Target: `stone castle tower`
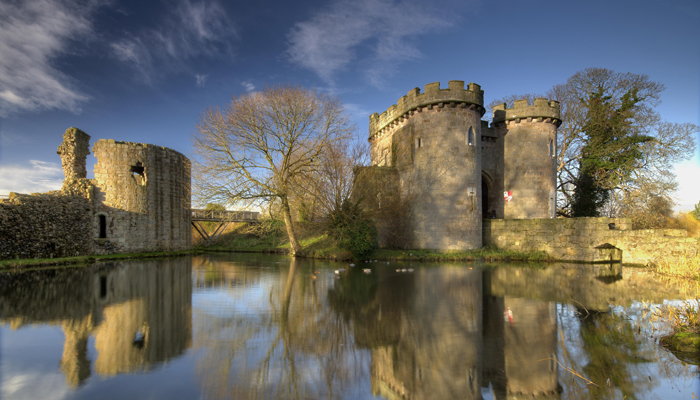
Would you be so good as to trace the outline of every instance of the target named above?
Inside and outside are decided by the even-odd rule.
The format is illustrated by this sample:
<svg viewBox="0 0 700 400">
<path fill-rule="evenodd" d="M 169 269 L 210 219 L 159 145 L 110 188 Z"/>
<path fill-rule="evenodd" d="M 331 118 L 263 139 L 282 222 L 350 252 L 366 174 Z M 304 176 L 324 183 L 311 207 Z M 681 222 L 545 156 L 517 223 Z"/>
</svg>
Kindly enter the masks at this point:
<svg viewBox="0 0 700 400">
<path fill-rule="evenodd" d="M 505 104 L 495 107 L 492 125 L 481 119 L 485 112 L 482 87 L 470 82 L 465 89 L 464 81 L 449 81 L 448 88 L 441 90 L 439 82 L 426 84 L 424 94 L 416 87 L 380 115 L 376 113 L 370 116 L 369 138 L 373 167 L 364 170 L 365 179 L 370 179 L 371 195 L 367 196 L 380 211 L 390 205 L 403 209 L 403 216 L 391 211 L 392 218 L 380 216 L 377 222 L 381 246 L 396 246 L 395 232 L 405 232 L 398 245 L 409 248 L 456 250 L 476 249 L 482 247 L 482 218 L 546 218 L 554 216 L 556 181 L 556 130 L 561 121 L 559 102 L 536 99 L 532 106 L 525 100 L 517 101 L 513 108 L 506 109 Z"/>
<path fill-rule="evenodd" d="M 61 192 L 78 194 L 87 198 L 88 202 L 85 212 L 90 214 L 87 220 L 90 226 L 83 226 L 83 231 L 89 231 L 89 253 L 105 254 L 123 252 L 187 250 L 191 245 L 190 216 L 191 212 L 190 195 L 191 164 L 189 159 L 177 151 L 156 145 L 100 139 L 91 148 L 97 160 L 94 170 L 95 178 L 90 180 L 86 179 L 86 156 L 90 154 L 89 145 L 90 136 L 76 128 L 68 128 L 57 151 L 61 158 L 65 178 Z"/>
</svg>

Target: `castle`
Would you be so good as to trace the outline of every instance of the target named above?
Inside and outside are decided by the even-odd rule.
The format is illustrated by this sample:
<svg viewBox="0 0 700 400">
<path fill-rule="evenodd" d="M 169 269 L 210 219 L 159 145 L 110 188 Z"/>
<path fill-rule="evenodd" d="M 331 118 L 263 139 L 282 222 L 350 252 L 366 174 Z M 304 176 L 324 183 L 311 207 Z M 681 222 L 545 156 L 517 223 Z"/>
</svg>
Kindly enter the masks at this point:
<svg viewBox="0 0 700 400">
<path fill-rule="evenodd" d="M 397 246 L 420 249 L 464 250 L 482 248 L 482 218 L 517 219 L 554 218 L 556 208 L 556 129 L 561 123 L 559 102 L 538 98 L 530 106 L 526 100 L 518 100 L 511 109 L 504 104 L 494 107 L 492 124 L 481 120 L 485 112 L 482 87 L 470 82 L 465 89 L 464 81 L 449 81 L 448 88 L 441 89 L 439 82 L 427 84 L 423 94 L 415 87 L 380 115 L 375 113 L 370 116 L 369 131 L 372 167 L 364 170 L 365 178 L 371 181 L 372 193 L 366 196 L 374 201 L 377 208 L 398 207 L 403 214 L 378 220 L 380 246 Z M 403 235 L 397 243 L 396 234 Z"/>
<path fill-rule="evenodd" d="M 98 253 L 181 250 L 189 249 L 191 243 L 190 220 L 190 161 L 182 153 L 161 146 L 101 139 L 96 142 L 92 149 L 97 160 L 94 171 L 95 179 L 88 182 L 93 187 L 90 195 L 93 215 L 92 224 L 94 251 Z M 72 186 L 86 178 L 85 164 L 90 136 L 75 127 L 66 131 L 57 152 L 61 157 L 65 178 L 62 191 L 66 192 Z"/>
<path fill-rule="evenodd" d="M 0 200 L 0 259 L 13 258 L 49 258 L 82 255 L 183 250 L 191 248 L 190 207 L 190 160 L 175 150 L 153 145 L 100 139 L 94 145 L 92 150 L 97 160 L 94 179 L 86 179 L 86 156 L 90 154 L 89 145 L 90 136 L 76 128 L 68 128 L 56 153 L 60 154 L 65 178 L 60 191 L 27 195 L 11 193 L 8 199 Z"/>
</svg>

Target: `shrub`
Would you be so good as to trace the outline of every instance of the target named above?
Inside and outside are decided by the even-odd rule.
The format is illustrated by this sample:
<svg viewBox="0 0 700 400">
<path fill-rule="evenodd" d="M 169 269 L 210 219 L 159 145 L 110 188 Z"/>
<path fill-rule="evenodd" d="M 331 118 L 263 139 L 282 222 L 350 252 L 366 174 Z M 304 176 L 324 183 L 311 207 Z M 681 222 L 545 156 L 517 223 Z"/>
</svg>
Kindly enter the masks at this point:
<svg viewBox="0 0 700 400">
<path fill-rule="evenodd" d="M 371 217 L 360 208 L 359 204 L 346 200 L 336 209 L 329 213 L 327 227 L 330 236 L 337 242 L 339 247 L 350 252 L 354 258 L 359 259 L 363 258 L 367 256 L 378 247 L 377 240 L 377 232 Z"/>
</svg>

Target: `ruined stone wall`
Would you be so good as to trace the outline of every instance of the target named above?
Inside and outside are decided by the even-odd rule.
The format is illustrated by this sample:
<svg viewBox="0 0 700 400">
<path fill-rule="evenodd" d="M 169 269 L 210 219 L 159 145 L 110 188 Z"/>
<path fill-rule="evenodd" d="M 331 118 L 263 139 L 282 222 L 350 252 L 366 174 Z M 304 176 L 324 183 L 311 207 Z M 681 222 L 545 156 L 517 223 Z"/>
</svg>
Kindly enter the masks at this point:
<svg viewBox="0 0 700 400">
<path fill-rule="evenodd" d="M 77 128 L 71 127 L 64 132 L 63 141 L 56 152 L 61 156 L 62 166 L 65 178 L 64 182 L 70 182 L 77 179 L 85 179 L 87 175 L 86 164 L 86 158 L 89 153 L 89 144 L 90 136 Z"/>
<path fill-rule="evenodd" d="M 552 257 L 562 260 L 581 261 L 591 262 L 604 260 L 605 253 L 595 247 L 608 243 L 621 250 L 623 263 L 645 264 L 663 259 L 676 259 L 687 256 L 691 257 L 700 253 L 700 241 L 695 238 L 687 238 L 687 231 L 666 229 L 646 230 L 631 230 L 631 223 L 629 219 L 597 218 L 559 218 L 553 219 L 509 220 L 483 220 L 483 229 L 484 245 L 494 246 L 500 249 L 519 251 L 544 251 Z M 614 223 L 614 229 L 610 229 L 610 223 Z"/>
<path fill-rule="evenodd" d="M 51 192 L 42 194 L 23 195 L 11 193 L 8 199 L 0 200 L 0 259 L 27 258 L 44 258 L 65 257 L 92 254 L 92 226 L 90 201 L 87 196 L 67 195 L 60 192 Z"/>
<path fill-rule="evenodd" d="M 559 102 L 538 98 L 529 106 L 527 100 L 517 100 L 512 108 L 506 109 L 505 104 L 494 107 L 494 125 L 497 135 L 503 142 L 502 155 L 498 154 L 496 163 L 503 166 L 502 175 L 496 178 L 502 182 L 503 192 L 510 191 L 512 195 L 512 201 L 505 201 L 500 196 L 497 218 L 513 219 L 518 218 L 541 218 L 554 217 L 556 208 L 556 132 L 561 120 Z M 503 212 L 500 216 L 501 203 Z"/>
<path fill-rule="evenodd" d="M 481 116 L 483 112 L 483 92 L 478 85 L 471 83 L 465 91 L 464 81 L 449 81 L 449 89 L 439 89 L 439 82 L 426 85 L 424 95 L 416 88 L 380 116 L 376 114 L 370 115 L 370 139 L 373 165 L 384 165 L 394 167 L 398 172 L 398 191 L 402 200 L 411 209 L 408 213 L 412 238 L 404 247 L 428 249 L 442 249 L 463 250 L 481 248 Z"/>
<path fill-rule="evenodd" d="M 158 146 L 110 140 L 99 140 L 94 144 L 93 151 L 98 160 L 95 166 L 95 181 L 99 190 L 97 194 L 97 204 L 93 221 L 97 240 L 96 253 L 181 250 L 189 248 L 191 244 L 190 223 L 190 162 L 185 156 L 173 150 Z M 106 232 L 99 226 L 106 222 Z"/>
</svg>

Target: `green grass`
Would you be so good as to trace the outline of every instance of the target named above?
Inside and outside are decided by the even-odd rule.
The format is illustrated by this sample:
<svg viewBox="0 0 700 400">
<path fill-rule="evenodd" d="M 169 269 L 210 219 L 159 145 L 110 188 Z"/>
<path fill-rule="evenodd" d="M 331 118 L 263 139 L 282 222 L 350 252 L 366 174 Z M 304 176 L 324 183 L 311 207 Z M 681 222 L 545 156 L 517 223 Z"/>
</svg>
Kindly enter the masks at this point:
<svg viewBox="0 0 700 400">
<path fill-rule="evenodd" d="M 514 261 L 543 262 L 554 261 L 551 257 L 544 252 L 517 252 L 486 247 L 481 249 L 466 251 L 448 251 L 426 250 L 405 250 L 379 249 L 374 252 L 371 258 L 376 259 L 391 260 L 444 261 L 473 261 L 477 260 L 494 261 Z"/>
<path fill-rule="evenodd" d="M 502 250 L 491 248 L 483 248 L 478 250 L 468 251 L 406 250 L 378 249 L 374 251 L 368 259 L 420 261 L 472 261 L 476 260 L 497 261 L 514 261 L 543 262 L 555 261 L 544 252 L 521 252 Z M 287 255 L 290 247 L 284 226 L 276 226 L 267 228 L 256 226 L 239 226 L 220 236 L 215 243 L 197 247 L 203 251 L 233 251 L 282 253 Z M 303 248 L 301 256 L 305 257 L 344 260 L 350 260 L 351 256 L 349 252 L 342 249 L 320 228 L 310 228 L 301 226 L 297 233 L 298 240 Z"/>
<path fill-rule="evenodd" d="M 89 264 L 98 261 L 123 260 L 130 259 L 160 258 L 185 255 L 197 252 L 197 250 L 189 250 L 185 251 L 161 252 L 135 253 L 129 253 L 102 255 L 91 255 L 70 257 L 43 259 L 22 259 L 0 260 L 0 271 L 5 270 L 28 270 L 37 268 L 41 268 L 49 266 L 72 265 L 77 265 Z"/>
</svg>

